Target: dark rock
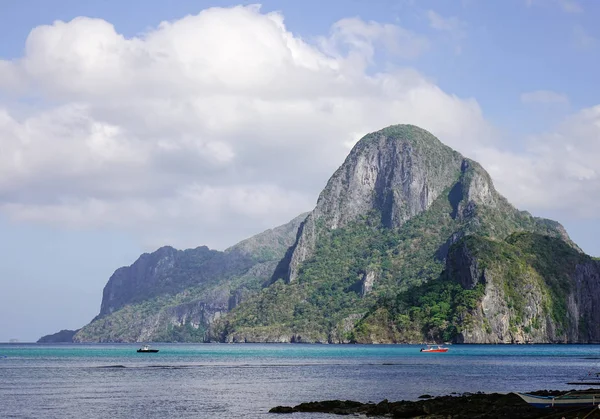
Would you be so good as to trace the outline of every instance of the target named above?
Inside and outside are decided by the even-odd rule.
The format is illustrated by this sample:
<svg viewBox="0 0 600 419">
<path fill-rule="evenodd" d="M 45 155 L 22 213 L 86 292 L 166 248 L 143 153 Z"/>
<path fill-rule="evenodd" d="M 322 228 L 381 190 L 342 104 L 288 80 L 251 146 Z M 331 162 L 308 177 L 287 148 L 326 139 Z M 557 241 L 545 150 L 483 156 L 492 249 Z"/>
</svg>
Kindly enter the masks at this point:
<svg viewBox="0 0 600 419">
<path fill-rule="evenodd" d="M 356 412 L 358 408 L 359 408 L 365 405 L 359 402 L 353 401 L 330 400 L 326 401 L 321 401 L 315 402 L 303 403 L 295 407 L 296 411 L 303 412 L 327 412 L 339 414 L 345 414 L 346 411 L 352 413 Z"/>
<path fill-rule="evenodd" d="M 379 415 L 383 415 L 389 413 L 390 411 L 390 405 L 387 399 L 386 399 L 376 405 L 375 409 L 375 413 Z"/>
<path fill-rule="evenodd" d="M 460 419 L 464 418 L 491 419 L 530 419 L 546 417 L 558 413 L 563 414 L 556 417 L 572 418 L 578 417 L 584 411 L 584 415 L 590 412 L 590 408 L 585 408 L 576 412 L 572 410 L 561 412 L 544 409 L 537 409 L 530 406 L 514 393 L 506 394 L 493 393 L 489 394 L 479 393 L 466 393 L 460 396 L 447 396 L 433 397 L 418 401 L 405 401 L 391 402 L 384 400 L 378 404 L 336 400 L 321 401 L 300 404 L 294 407 L 279 406 L 269 411 L 274 413 L 315 412 L 343 415 L 353 415 L 358 414 L 370 417 L 417 418 L 445 418 Z M 530 393 L 541 395 L 560 395 L 566 392 L 544 390 Z"/>
<path fill-rule="evenodd" d="M 293 413 L 297 411 L 294 408 L 286 406 L 278 406 L 269 410 L 269 413 L 282 413 L 280 414 Z"/>
</svg>

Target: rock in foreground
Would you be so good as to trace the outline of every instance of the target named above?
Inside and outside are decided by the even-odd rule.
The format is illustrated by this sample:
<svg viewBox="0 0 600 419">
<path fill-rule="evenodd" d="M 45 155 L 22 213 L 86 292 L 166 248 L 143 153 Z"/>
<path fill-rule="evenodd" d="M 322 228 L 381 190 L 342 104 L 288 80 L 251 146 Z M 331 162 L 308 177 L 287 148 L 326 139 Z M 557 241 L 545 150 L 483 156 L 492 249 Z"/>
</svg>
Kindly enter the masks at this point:
<svg viewBox="0 0 600 419">
<path fill-rule="evenodd" d="M 571 408 L 558 410 L 540 409 L 533 408 L 527 404 L 516 394 L 500 394 L 496 393 L 488 394 L 479 393 L 475 394 L 467 393 L 459 396 L 444 396 L 418 401 L 409 401 L 389 402 L 385 400 L 377 404 L 337 400 L 303 403 L 294 407 L 280 406 L 271 409 L 269 413 L 318 412 L 343 415 L 352 415 L 381 416 L 397 418 L 448 418 L 457 419 L 461 418 L 528 419 L 547 417 L 568 418 L 582 417 L 591 412 L 586 418 L 600 418 L 600 410 L 596 409 L 592 414 L 592 407 L 585 407 L 575 410 Z M 531 394 L 546 395 L 558 395 L 565 392 L 554 392 L 540 391 Z"/>
</svg>

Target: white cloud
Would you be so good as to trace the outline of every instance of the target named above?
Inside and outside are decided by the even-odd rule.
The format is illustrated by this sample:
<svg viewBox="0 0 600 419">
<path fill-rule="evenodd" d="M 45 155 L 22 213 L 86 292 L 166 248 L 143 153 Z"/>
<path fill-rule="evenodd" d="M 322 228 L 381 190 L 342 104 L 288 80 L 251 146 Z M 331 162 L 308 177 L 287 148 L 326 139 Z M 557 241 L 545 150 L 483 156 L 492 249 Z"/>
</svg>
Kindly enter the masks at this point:
<svg viewBox="0 0 600 419">
<path fill-rule="evenodd" d="M 366 60 L 365 64 L 371 63 L 377 46 L 382 45 L 387 52 L 402 58 L 413 58 L 419 55 L 429 47 L 429 40 L 399 26 L 391 24 L 382 24 L 372 21 L 366 22 L 358 18 L 345 18 L 335 23 L 332 27 L 329 37 L 321 39 L 321 46 L 324 51 L 337 58 L 342 58 L 341 53 L 346 50 L 350 51 L 350 56 L 359 62 Z"/>
<path fill-rule="evenodd" d="M 284 222 L 299 213 L 297 208 L 310 208 L 311 202 L 306 195 L 270 184 L 242 184 L 219 186 L 195 183 L 178 186 L 169 194 L 153 197 L 138 195 L 130 197 L 126 194 L 120 194 L 112 199 L 102 199 L 81 194 L 56 200 L 47 200 L 43 202 L 13 202 L 0 205 L 0 209 L 15 220 L 22 222 L 39 222 L 73 229 L 90 228 L 104 229 L 108 228 L 125 229 L 133 227 L 133 231 L 138 233 L 141 243 L 150 250 L 166 244 L 194 247 L 203 244 L 202 237 L 224 246 L 232 243 L 219 241 L 219 236 L 226 229 L 234 229 L 235 234 L 251 234 L 274 226 L 271 219 L 264 219 L 265 215 Z M 227 238 L 232 233 L 225 231 Z"/>
<path fill-rule="evenodd" d="M 24 98 L 36 97 L 36 105 L 18 113 L 15 106 L 0 105 L 0 210 L 19 220 L 83 228 L 113 227 L 130 231 L 152 246 L 167 243 L 181 247 L 203 244 L 222 248 L 244 237 L 286 221 L 313 206 L 322 187 L 361 135 L 395 123 L 414 123 L 430 130 L 446 143 L 464 152 L 474 149 L 492 134 L 476 101 L 449 95 L 416 71 L 404 67 L 376 73 L 372 64 L 380 52 L 408 60 L 428 50 L 428 40 L 399 26 L 346 18 L 334 24 L 329 35 L 312 44 L 286 30 L 281 13 L 261 13 L 257 6 L 214 8 L 161 25 L 136 38 L 125 38 L 107 21 L 85 18 L 35 28 L 28 37 L 24 56 L 14 61 L 0 61 L 0 80 L 17 80 Z"/>
<path fill-rule="evenodd" d="M 477 157 L 490 172 L 501 192 L 505 193 L 508 199 L 523 208 L 543 210 L 563 210 L 575 216 L 597 218 L 600 210 L 600 162 L 597 157 L 600 153 L 600 105 L 580 111 L 565 120 L 555 131 L 531 137 L 528 142 L 526 153 L 518 154 L 500 151 L 496 149 L 479 150 Z"/>
<path fill-rule="evenodd" d="M 485 120 L 477 102 L 446 93 L 419 72 L 409 68 L 394 68 L 377 72 L 374 65 L 382 51 L 407 61 L 425 52 L 430 44 L 425 38 L 397 26 L 348 18 L 334 24 L 328 36 L 310 44 L 287 30 L 279 13 L 263 14 L 256 6 L 224 9 L 216 8 L 161 25 L 141 36 L 129 39 L 117 33 L 112 25 L 99 19 L 80 18 L 34 29 L 28 38 L 25 56 L 13 61 L 0 61 L 0 91 L 22 95 L 24 101 L 0 104 L 0 210 L 14 219 L 73 228 L 112 228 L 129 231 L 150 248 L 166 244 L 182 247 L 204 244 L 221 249 L 247 236 L 286 221 L 312 207 L 326 181 L 361 135 L 395 123 L 412 123 L 428 129 L 448 145 L 479 161 L 490 171 L 498 187 L 518 207 L 531 210 L 562 209 L 593 217 L 600 209 L 597 157 L 600 153 L 600 107 L 589 108 L 569 118 L 556 131 L 530 138 L 525 154 L 503 151 L 498 145 L 496 133 Z M 523 102 L 566 103 L 568 98 L 550 91 L 523 93 Z M 452 20 L 432 21 L 442 32 L 456 28 Z"/>
<path fill-rule="evenodd" d="M 538 90 L 536 91 L 526 92 L 521 94 L 520 98 L 522 103 L 528 104 L 532 104 L 536 103 L 541 104 L 560 104 L 564 105 L 569 103 L 569 99 L 566 95 L 558 93 L 553 91 L 547 90 Z"/>
<path fill-rule="evenodd" d="M 255 6 L 224 9 L 215 8 L 162 25 L 137 38 L 124 38 L 106 21 L 82 18 L 33 29 L 24 56 L 15 61 L 0 61 L 0 80 L 13 80 L 15 84 L 0 86 L 6 92 L 22 92 L 24 98 L 37 97 L 37 103 L 28 107 L 0 105 L 0 210 L 16 220 L 60 225 L 70 228 L 112 228 L 130 231 L 151 248 L 167 243 L 183 248 L 203 244 L 221 248 L 311 209 L 328 178 L 342 162 L 351 147 L 364 134 L 395 123 L 412 123 L 430 130 L 445 143 L 488 167 L 500 191 L 519 207 L 529 209 L 574 208 L 585 216 L 600 211 L 598 179 L 600 108 L 589 108 L 570 118 L 554 132 L 531 138 L 524 155 L 503 151 L 494 140 L 498 136 L 484 118 L 477 101 L 448 94 L 415 70 L 399 67 L 376 73 L 373 64 L 381 49 L 407 60 L 427 50 L 428 40 L 396 26 L 347 18 L 333 25 L 330 34 L 312 45 L 287 30 L 279 13 L 262 14 Z M 565 96 L 549 91 L 524 92 L 522 100 L 528 103 L 569 103 Z M 435 23 L 440 30 L 455 28 L 445 20 Z"/>
</svg>

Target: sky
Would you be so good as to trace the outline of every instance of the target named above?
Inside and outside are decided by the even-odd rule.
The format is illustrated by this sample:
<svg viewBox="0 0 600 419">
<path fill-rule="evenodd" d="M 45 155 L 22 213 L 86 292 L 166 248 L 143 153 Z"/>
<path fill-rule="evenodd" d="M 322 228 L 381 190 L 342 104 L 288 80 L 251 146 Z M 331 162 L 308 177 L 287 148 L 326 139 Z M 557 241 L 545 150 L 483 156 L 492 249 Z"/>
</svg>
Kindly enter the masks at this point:
<svg viewBox="0 0 600 419">
<path fill-rule="evenodd" d="M 600 2 L 593 0 L 508 0 L 500 2 L 477 0 L 365 0 L 232 2 L 132 0 L 26 0 L 0 3 L 0 340 L 36 341 L 42 335 L 83 326 L 99 312 L 103 288 L 114 269 L 133 263 L 140 254 L 168 244 L 181 249 L 203 245 L 222 250 L 249 236 L 284 223 L 313 208 L 321 189 L 361 136 L 393 124 L 410 123 L 425 128 L 465 156 L 479 161 L 490 173 L 497 189 L 518 208 L 562 222 L 574 241 L 589 254 L 600 257 L 600 91 L 597 80 L 600 66 Z"/>
</svg>

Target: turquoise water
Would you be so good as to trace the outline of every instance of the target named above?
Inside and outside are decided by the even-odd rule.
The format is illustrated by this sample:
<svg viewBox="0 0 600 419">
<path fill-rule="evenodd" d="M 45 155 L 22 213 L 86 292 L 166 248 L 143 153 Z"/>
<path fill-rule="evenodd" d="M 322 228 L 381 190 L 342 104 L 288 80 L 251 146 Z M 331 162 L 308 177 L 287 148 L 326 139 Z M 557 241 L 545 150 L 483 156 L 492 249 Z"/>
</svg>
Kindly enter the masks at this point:
<svg viewBox="0 0 600 419">
<path fill-rule="evenodd" d="M 574 388 L 566 383 L 600 370 L 600 346 L 586 345 L 452 345 L 446 354 L 425 354 L 419 352 L 419 346 L 401 345 L 179 344 L 156 344 L 157 354 L 137 354 L 138 345 L 119 344 L 77 345 L 0 344 L 0 418 L 265 418 L 269 409 L 277 405 L 292 405 L 306 401 L 332 399 L 350 399 L 364 401 L 415 399 L 422 394 L 441 395 L 456 392 L 502 392 Z M 294 418 L 321 418 L 329 416 L 316 414 L 293 414 Z"/>
</svg>

